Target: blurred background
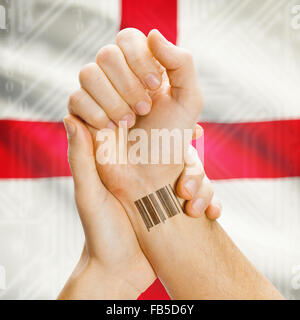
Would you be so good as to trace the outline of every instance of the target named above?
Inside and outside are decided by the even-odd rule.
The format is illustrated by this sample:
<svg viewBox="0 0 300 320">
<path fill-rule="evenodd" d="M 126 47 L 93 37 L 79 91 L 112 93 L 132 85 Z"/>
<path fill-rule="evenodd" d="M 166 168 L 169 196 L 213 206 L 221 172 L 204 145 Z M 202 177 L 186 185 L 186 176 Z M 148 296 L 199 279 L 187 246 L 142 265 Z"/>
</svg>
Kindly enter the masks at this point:
<svg viewBox="0 0 300 320">
<path fill-rule="evenodd" d="M 205 166 L 208 175 L 213 181 L 216 193 L 223 203 L 222 225 L 255 266 L 289 299 L 300 299 L 300 56 L 300 0 L 167 0 L 163 1 L 127 0 L 0 0 L 0 299 L 52 299 L 56 297 L 76 263 L 83 245 L 83 235 L 73 198 L 73 187 L 66 156 L 67 144 L 62 120 L 67 111 L 68 95 L 78 87 L 78 72 L 84 64 L 94 61 L 97 52 L 104 44 L 113 43 L 118 30 L 125 27 L 136 27 L 146 33 L 156 27 L 171 41 L 190 50 L 194 57 L 205 101 L 200 121 L 205 130 Z M 153 298 L 167 298 L 159 281 L 148 293 Z"/>
</svg>

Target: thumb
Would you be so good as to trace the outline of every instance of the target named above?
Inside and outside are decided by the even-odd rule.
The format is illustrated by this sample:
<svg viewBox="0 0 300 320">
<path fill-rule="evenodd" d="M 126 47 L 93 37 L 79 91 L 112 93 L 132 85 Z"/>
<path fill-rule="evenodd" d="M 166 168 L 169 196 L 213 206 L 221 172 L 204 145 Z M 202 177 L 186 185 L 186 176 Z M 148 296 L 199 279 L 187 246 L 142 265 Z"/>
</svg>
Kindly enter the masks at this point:
<svg viewBox="0 0 300 320">
<path fill-rule="evenodd" d="M 64 118 L 64 122 L 68 137 L 68 159 L 74 182 L 74 190 L 76 203 L 78 210 L 84 229 L 92 223 L 92 216 L 96 208 L 107 197 L 107 190 L 103 185 L 98 175 L 95 162 L 93 144 L 92 139 L 88 130 L 81 120 L 71 115 L 69 115 Z"/>
<path fill-rule="evenodd" d="M 186 99 L 186 93 L 195 93 L 195 88 L 199 89 L 198 88 L 197 72 L 194 66 L 192 55 L 187 51 L 182 48 L 178 47 L 174 45 L 165 38 L 158 30 L 155 29 L 150 31 L 148 35 L 148 45 L 151 51 L 155 58 L 159 61 L 162 66 L 166 68 L 172 90 L 175 94 L 175 98 L 182 99 Z"/>
</svg>

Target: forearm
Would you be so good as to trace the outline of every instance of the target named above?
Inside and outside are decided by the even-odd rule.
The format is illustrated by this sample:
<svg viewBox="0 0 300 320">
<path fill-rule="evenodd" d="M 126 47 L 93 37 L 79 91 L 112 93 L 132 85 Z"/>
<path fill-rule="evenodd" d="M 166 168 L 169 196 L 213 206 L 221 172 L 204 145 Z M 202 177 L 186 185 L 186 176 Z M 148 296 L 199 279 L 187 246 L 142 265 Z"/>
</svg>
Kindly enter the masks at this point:
<svg viewBox="0 0 300 320">
<path fill-rule="evenodd" d="M 164 284 L 173 299 L 282 299 L 281 295 L 265 277 L 259 273 L 234 244 L 217 222 L 213 222 L 204 217 L 197 219 L 193 219 L 183 214 L 179 214 L 169 219 L 166 223 L 155 226 L 149 232 L 144 230 L 140 224 L 136 222 L 140 242 L 144 251 L 158 276 Z"/>
<path fill-rule="evenodd" d="M 278 299 L 282 298 L 279 293 L 265 277 L 259 273 L 234 244 L 217 222 L 211 222 L 204 217 L 192 226 L 187 222 L 185 227 L 188 231 L 183 240 L 187 248 L 189 242 L 194 244 L 188 256 L 188 261 L 184 261 L 184 265 L 182 267 L 185 272 L 178 272 L 178 277 L 183 278 L 179 287 L 175 277 L 173 278 L 164 273 L 167 285 L 174 290 L 173 298 L 182 299 L 184 298 L 197 299 Z"/>
</svg>

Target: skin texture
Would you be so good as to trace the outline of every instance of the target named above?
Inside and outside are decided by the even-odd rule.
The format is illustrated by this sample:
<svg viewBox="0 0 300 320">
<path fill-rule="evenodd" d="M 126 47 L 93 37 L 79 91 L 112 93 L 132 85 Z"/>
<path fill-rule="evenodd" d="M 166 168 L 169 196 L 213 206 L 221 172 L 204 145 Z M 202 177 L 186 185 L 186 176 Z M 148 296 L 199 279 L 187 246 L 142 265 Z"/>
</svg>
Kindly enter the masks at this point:
<svg viewBox="0 0 300 320">
<path fill-rule="evenodd" d="M 81 120 L 69 115 L 65 120 L 65 124 L 68 134 L 69 147 L 68 152 L 69 161 L 74 181 L 74 190 L 77 208 L 83 225 L 86 240 L 81 257 L 75 269 L 57 299 L 135 299 L 150 286 L 157 277 L 151 265 L 142 252 L 125 211 L 118 201 L 103 185 L 96 169 L 92 139 L 88 130 Z M 194 173 L 193 178 L 199 186 L 203 177 L 202 167 L 190 165 Z M 183 172 L 177 189 L 183 192 L 184 186 L 181 182 L 187 179 L 186 172 Z M 191 162 L 197 162 L 198 156 L 193 153 Z"/>
<path fill-rule="evenodd" d="M 89 128 L 93 136 L 96 149 L 100 146 L 96 139 L 96 130 L 118 125 L 118 121 L 129 115 L 134 119 L 135 124 L 134 128 L 143 128 L 148 134 L 152 128 L 181 129 L 194 128 L 202 106 L 202 98 L 199 90 L 191 55 L 187 52 L 174 46 L 163 38 L 158 31 L 153 31 L 147 39 L 142 33 L 135 29 L 124 29 L 117 35 L 117 45 L 108 45 L 101 49 L 97 55 L 96 63 L 89 64 L 80 71 L 79 79 L 82 87 L 71 95 L 69 103 L 69 111 L 89 124 Z M 133 201 L 147 193 L 151 192 L 172 181 L 173 186 L 183 168 L 183 162 L 178 165 L 154 165 L 98 166 L 102 181 L 109 190 L 121 201 L 129 198 Z M 205 179 L 203 189 L 195 196 L 200 199 L 203 192 L 202 206 L 193 208 L 194 200 L 186 204 L 186 212 L 192 216 L 199 216 L 207 209 L 211 202 L 213 195 L 213 191 L 208 180 Z M 147 116 L 137 117 L 134 113 L 134 101 L 147 100 L 145 96 L 150 97 L 152 110 Z M 158 79 L 159 87 L 155 90 L 150 91 L 144 87 L 147 77 L 155 74 Z M 215 219 L 219 215 L 220 207 L 216 204 L 213 210 L 209 209 L 207 213 Z M 127 194 L 128 188 L 128 182 L 136 190 L 142 190 L 141 194 Z M 152 176 L 151 184 L 144 184 L 144 179 L 147 175 Z M 188 196 L 191 201 L 197 188 L 194 183 L 193 193 Z M 159 64 L 158 60 L 165 61 L 165 66 L 167 70 Z M 155 59 L 149 48 L 157 53 Z M 188 194 L 182 192 L 182 197 Z M 129 121 L 128 126 L 134 125 Z M 139 48 L 139 50 L 132 50 L 132 48 Z"/>
<path fill-rule="evenodd" d="M 142 252 L 123 207 L 106 189 L 99 178 L 96 170 L 92 140 L 87 129 L 81 121 L 73 117 L 72 122 L 65 122 L 69 133 L 68 137 L 69 143 L 68 157 L 74 181 L 74 190 L 76 203 L 84 231 L 86 240 L 82 256 L 76 268 L 61 293 L 58 299 L 135 299 L 150 286 L 156 277 L 154 271 Z"/>
<path fill-rule="evenodd" d="M 103 183 L 125 208 L 142 250 L 155 271 L 166 287 L 172 298 L 177 299 L 281 299 L 281 296 L 268 280 L 263 277 L 237 248 L 217 222 L 211 221 L 204 215 L 197 219 L 183 214 L 179 214 L 152 228 L 148 232 L 134 204 L 135 200 L 166 185 L 170 184 L 174 186 L 183 168 L 183 164 L 157 165 L 97 165 L 97 170 Z M 117 38 L 117 45 L 121 41 L 136 52 L 131 51 L 135 56 L 132 60 L 121 46 L 110 46 L 100 50 L 97 59 L 97 64 L 106 76 L 105 81 L 102 75 L 95 75 L 95 66 L 91 69 L 84 68 L 80 78 L 82 90 L 95 100 L 106 117 L 102 124 L 110 125 L 110 121 L 115 122 L 117 118 L 124 119 L 133 107 L 134 95 L 140 97 L 140 86 L 133 90 L 137 78 L 143 82 L 136 70 L 144 68 L 143 60 L 145 56 L 145 66 L 149 63 L 149 54 L 152 54 L 152 61 L 158 61 L 164 69 L 160 87 L 148 93 L 152 100 L 151 112 L 141 117 L 127 117 L 128 127 L 142 128 L 148 132 L 153 128 L 181 129 L 194 128 L 202 106 L 202 99 L 192 58 L 190 54 L 166 41 L 158 31 L 151 31 L 147 38 L 142 36 L 137 30 L 128 29 L 121 32 Z M 71 102 L 70 110 L 86 121 L 93 136 L 95 146 L 97 146 L 93 124 L 88 121 L 88 116 L 92 111 L 79 106 L 80 112 L 75 112 Z M 110 110 L 105 105 L 104 97 L 110 97 L 117 102 Z M 124 107 L 123 103 L 117 101 L 117 94 L 126 102 L 130 109 Z M 100 84 L 109 80 L 111 86 Z M 97 86 L 93 88 L 94 82 L 100 79 Z M 193 206 L 193 200 L 185 207 Z M 140 75 L 147 73 L 142 69 Z M 95 92 L 98 87 L 97 98 Z M 137 67 L 131 64 L 137 63 Z"/>
</svg>

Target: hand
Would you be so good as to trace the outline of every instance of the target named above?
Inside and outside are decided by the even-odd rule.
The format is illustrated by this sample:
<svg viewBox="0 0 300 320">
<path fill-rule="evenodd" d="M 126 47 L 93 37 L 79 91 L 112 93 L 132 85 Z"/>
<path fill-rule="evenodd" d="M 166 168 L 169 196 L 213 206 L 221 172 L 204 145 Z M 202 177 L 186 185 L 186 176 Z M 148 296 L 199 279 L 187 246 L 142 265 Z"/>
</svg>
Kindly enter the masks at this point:
<svg viewBox="0 0 300 320">
<path fill-rule="evenodd" d="M 118 201 L 103 185 L 96 170 L 92 140 L 90 135 L 84 124 L 77 117 L 69 116 L 65 118 L 65 125 L 68 132 L 69 148 L 68 157 L 73 176 L 76 202 L 84 230 L 86 240 L 83 252 L 79 262 L 71 277 L 60 294 L 59 299 L 135 299 L 152 284 L 156 276 L 151 266 L 141 250 L 125 211 Z M 193 199 L 204 196 L 199 188 L 203 175 L 203 167 L 198 165 L 193 167 L 186 167 L 180 178 L 177 188 L 184 199 L 191 199 L 190 193 L 185 186 L 187 181 L 193 180 L 197 188 Z M 218 207 L 206 211 L 210 218 L 215 219 L 219 214 L 214 214 Z M 194 153 L 191 156 L 190 163 L 197 163 L 198 155 Z M 202 213 L 194 210 L 192 206 L 187 206 L 194 216 L 198 216 Z M 194 171 L 192 176 L 188 175 L 190 169 Z"/>
<path fill-rule="evenodd" d="M 263 299 L 282 298 L 278 292 L 247 260 L 217 223 L 204 218 L 193 219 L 183 214 L 177 214 L 163 223 L 159 223 L 148 232 L 138 211 L 134 206 L 134 200 L 176 180 L 183 166 L 173 165 L 143 166 L 105 165 L 98 168 L 102 181 L 119 199 L 125 207 L 145 255 L 151 262 L 152 267 L 166 286 L 170 295 L 176 299 Z M 191 57 L 179 48 L 167 43 L 157 31 L 151 32 L 147 39 L 133 30 L 125 30 L 117 40 L 118 46 L 109 47 L 100 52 L 98 61 L 100 68 L 96 65 L 91 69 L 85 68 L 80 78 L 83 89 L 73 96 L 70 102 L 70 110 L 81 117 L 89 124 L 94 125 L 88 119 L 97 111 L 103 121 L 99 127 L 114 127 L 110 121 L 117 113 L 118 107 L 135 105 L 138 110 L 134 102 L 129 102 L 129 97 L 134 97 L 140 87 L 132 79 L 140 79 L 138 71 L 149 65 L 146 60 L 157 61 L 166 68 L 160 88 L 149 93 L 152 99 L 152 113 L 137 119 L 136 127 L 149 131 L 152 128 L 182 129 L 194 127 L 201 108 L 201 98 Z M 130 126 L 134 126 L 135 118 L 125 117 Z M 114 102 L 112 110 L 108 109 L 108 101 L 103 96 Z M 135 83 L 137 87 L 131 86 L 131 91 L 122 90 Z M 120 43 L 125 37 L 125 44 Z M 92 77 L 88 78 L 90 70 Z M 169 203 L 174 200 L 169 198 Z M 135 68 L 135 62 L 139 67 Z M 75 102 L 76 108 L 72 107 Z"/>
<path fill-rule="evenodd" d="M 214 192 L 210 181 L 206 175 L 202 164 L 196 151 L 191 144 L 189 150 L 186 154 L 185 163 L 185 167 L 181 175 L 176 184 L 176 192 L 179 197 L 185 200 L 184 206 L 184 210 L 189 216 L 198 218 L 205 213 L 207 218 L 214 221 L 220 217 L 222 207 L 220 201 L 214 196 Z M 193 135 L 193 139 L 199 139 L 203 134 L 203 128 L 197 124 Z"/>
<path fill-rule="evenodd" d="M 194 128 L 202 106 L 202 98 L 198 86 L 197 78 L 191 55 L 167 41 L 158 31 L 154 30 L 149 34 L 148 39 L 136 29 L 125 29 L 117 35 L 117 45 L 110 45 L 101 49 L 97 56 L 97 64 L 90 64 L 83 68 L 80 74 L 80 81 L 82 88 L 71 96 L 69 106 L 70 112 L 79 116 L 89 124 L 92 132 L 97 133 L 91 128 L 100 129 L 107 127 L 113 127 L 116 122 L 122 119 L 127 121 L 129 127 L 142 128 L 149 133 L 151 128 L 181 129 Z M 148 193 L 168 184 L 174 184 L 183 168 L 183 163 L 179 165 L 125 165 L 110 165 L 98 166 L 98 171 L 104 184 L 122 203 L 132 220 L 136 220 L 136 216 L 127 205 Z M 141 101 L 147 101 L 148 105 L 152 103 L 152 111 L 145 116 L 136 119 L 134 112 Z M 148 91 L 144 87 L 150 75 L 155 75 L 159 81 L 156 90 Z M 132 224 L 136 225 L 141 222 L 138 217 L 138 222 Z"/>
<path fill-rule="evenodd" d="M 60 295 L 59 299 L 135 299 L 150 286 L 156 277 L 154 271 L 142 252 L 125 211 L 117 199 L 103 186 L 96 169 L 92 139 L 89 132 L 83 123 L 75 117 L 69 116 L 65 119 L 65 124 L 68 134 L 69 147 L 68 154 L 69 161 L 74 181 L 74 190 L 76 203 L 84 231 L 86 241 L 82 256 L 77 267 Z"/>
</svg>

